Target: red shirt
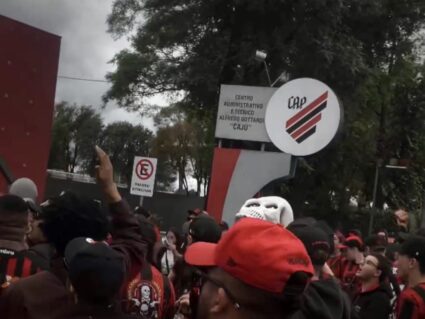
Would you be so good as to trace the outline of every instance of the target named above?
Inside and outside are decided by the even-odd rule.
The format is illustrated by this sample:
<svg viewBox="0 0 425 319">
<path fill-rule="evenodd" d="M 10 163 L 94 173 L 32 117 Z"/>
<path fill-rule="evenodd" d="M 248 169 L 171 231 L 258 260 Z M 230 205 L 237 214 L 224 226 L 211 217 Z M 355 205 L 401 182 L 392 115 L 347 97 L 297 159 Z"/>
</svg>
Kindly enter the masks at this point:
<svg viewBox="0 0 425 319">
<path fill-rule="evenodd" d="M 361 283 L 356 274 L 359 270 L 360 269 L 360 265 L 355 263 L 351 261 L 345 260 L 343 264 L 342 275 L 340 279 L 341 281 L 341 285 L 344 291 L 346 291 L 352 300 L 361 290 Z"/>
<path fill-rule="evenodd" d="M 422 283 L 417 286 L 412 288 L 408 288 L 403 291 L 400 295 L 397 302 L 396 311 L 397 319 L 421 319 L 425 318 L 425 283 Z M 419 290 L 423 295 L 422 297 L 415 289 Z"/>
<path fill-rule="evenodd" d="M 328 266 L 329 266 L 333 273 L 335 277 L 341 280 L 342 278 L 343 270 L 343 266 L 345 261 L 345 257 L 341 255 L 337 256 L 334 256 L 329 258 L 327 261 Z"/>
</svg>

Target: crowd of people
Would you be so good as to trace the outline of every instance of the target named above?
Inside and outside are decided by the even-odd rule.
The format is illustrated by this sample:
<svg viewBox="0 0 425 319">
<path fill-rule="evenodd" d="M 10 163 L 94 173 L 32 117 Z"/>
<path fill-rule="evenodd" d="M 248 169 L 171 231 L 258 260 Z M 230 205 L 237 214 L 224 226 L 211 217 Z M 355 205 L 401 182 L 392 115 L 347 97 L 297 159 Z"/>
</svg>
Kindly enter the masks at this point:
<svg viewBox="0 0 425 319">
<path fill-rule="evenodd" d="M 102 149 L 96 148 L 99 164 L 96 168 L 97 181 L 107 203 L 107 211 L 99 201 L 66 191 L 38 205 L 36 185 L 24 178 L 13 183 L 8 194 L 0 195 L 0 318 L 22 318 L 71 318 L 216 319 L 260 318 L 327 319 L 425 319 L 425 231 L 421 229 L 415 234 L 392 237 L 384 229 L 364 238 L 360 231 L 353 229 L 344 234 L 329 227 L 326 222 L 308 218 L 294 219 L 292 209 L 287 201 L 278 197 L 250 198 L 241 208 L 232 227 L 224 222 L 218 222 L 205 211 L 198 209 L 188 211 L 187 220 L 181 230 L 172 228 L 162 233 L 153 215 L 140 206 L 132 210 L 121 196 L 113 179 L 113 168 L 108 156 Z"/>
</svg>

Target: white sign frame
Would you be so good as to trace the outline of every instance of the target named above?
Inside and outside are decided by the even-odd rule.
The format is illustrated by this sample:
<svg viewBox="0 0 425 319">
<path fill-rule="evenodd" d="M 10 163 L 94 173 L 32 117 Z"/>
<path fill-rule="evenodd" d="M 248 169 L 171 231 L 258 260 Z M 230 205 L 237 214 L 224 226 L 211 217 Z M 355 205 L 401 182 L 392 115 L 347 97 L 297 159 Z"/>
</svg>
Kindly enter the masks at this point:
<svg viewBox="0 0 425 319">
<path fill-rule="evenodd" d="M 130 188 L 130 194 L 135 195 L 146 197 L 152 197 L 154 192 L 154 188 L 156 175 L 157 165 L 157 158 L 143 157 L 136 156 L 134 159 L 132 175 L 131 183 Z"/>
<path fill-rule="evenodd" d="M 235 85 L 221 85 L 215 133 L 216 138 L 221 138 L 237 140 L 242 140 L 264 142 L 271 142 L 266 130 L 265 123 L 265 115 L 268 102 L 277 89 L 268 87 L 245 86 Z"/>
</svg>

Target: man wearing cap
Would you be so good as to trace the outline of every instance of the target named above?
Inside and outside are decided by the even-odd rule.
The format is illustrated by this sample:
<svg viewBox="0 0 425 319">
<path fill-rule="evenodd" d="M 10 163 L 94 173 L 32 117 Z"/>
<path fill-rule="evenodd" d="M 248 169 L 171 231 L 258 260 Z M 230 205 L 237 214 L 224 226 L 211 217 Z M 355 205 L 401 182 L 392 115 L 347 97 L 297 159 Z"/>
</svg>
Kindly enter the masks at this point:
<svg viewBox="0 0 425 319">
<path fill-rule="evenodd" d="M 396 312 L 398 319 L 421 319 L 425 318 L 425 237 L 415 235 L 408 238 L 401 246 L 397 260 L 398 274 L 406 284 L 406 288 L 400 295 L 397 303 Z"/>
<path fill-rule="evenodd" d="M 250 218 L 244 218 L 234 225 L 223 237 L 218 244 L 198 242 L 188 247 L 185 256 L 186 262 L 203 270 L 198 272 L 199 280 L 191 293 L 190 305 L 193 317 L 198 319 L 255 318 L 279 319 L 288 318 L 298 309 L 300 297 L 310 277 L 313 273 L 313 267 L 303 244 L 290 232 L 284 229 L 281 225 L 273 224 L 267 221 Z"/>
<path fill-rule="evenodd" d="M 221 229 L 218 223 L 210 216 L 201 214 L 191 222 L 186 239 L 186 246 L 188 247 L 197 242 L 217 243 L 221 237 Z M 177 260 L 173 269 L 169 276 L 174 281 L 177 296 L 184 294 L 191 286 L 191 282 L 193 275 L 192 268 L 185 264 L 183 259 Z"/>
<path fill-rule="evenodd" d="M 106 242 L 97 242 L 90 238 L 80 237 L 72 240 L 67 246 L 64 255 L 64 261 L 67 267 L 70 281 L 69 289 L 74 296 L 75 304 L 72 308 L 69 319 L 86 318 L 111 318 L 118 319 L 131 318 L 122 314 L 119 309 L 119 305 L 115 301 L 125 276 L 122 256 L 111 248 Z"/>
<path fill-rule="evenodd" d="M 315 223 L 314 225 L 290 224 L 287 228 L 302 241 L 312 262 L 315 272 L 311 282 L 304 293 L 302 299 L 301 308 L 291 319 L 317 318 L 340 319 L 350 318 L 350 306 L 349 299 L 339 286 L 337 281 L 326 272 L 324 268 L 325 264 L 329 257 L 331 249 L 330 241 L 331 239 L 329 235 Z"/>
<path fill-rule="evenodd" d="M 350 235 L 345 239 L 344 245 L 346 248 L 346 259 L 344 263 L 341 277 L 340 277 L 342 288 L 347 292 L 351 299 L 361 290 L 361 284 L 359 280 L 356 275 L 360 268 L 360 265 L 364 262 L 364 258 L 363 251 L 364 247 L 363 240 L 359 236 L 355 235 Z"/>
</svg>

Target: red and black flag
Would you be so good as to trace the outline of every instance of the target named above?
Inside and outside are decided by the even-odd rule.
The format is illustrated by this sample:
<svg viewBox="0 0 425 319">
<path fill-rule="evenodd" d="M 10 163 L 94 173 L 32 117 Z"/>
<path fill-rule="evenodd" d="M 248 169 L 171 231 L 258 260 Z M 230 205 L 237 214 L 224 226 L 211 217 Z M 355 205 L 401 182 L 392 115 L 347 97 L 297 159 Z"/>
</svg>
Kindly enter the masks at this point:
<svg viewBox="0 0 425 319">
<path fill-rule="evenodd" d="M 297 143 L 301 143 L 316 132 L 316 125 L 321 119 L 321 112 L 326 108 L 327 104 L 328 95 L 328 91 L 326 91 L 302 110 L 297 113 L 289 119 L 286 123 L 286 130 Z"/>
</svg>

